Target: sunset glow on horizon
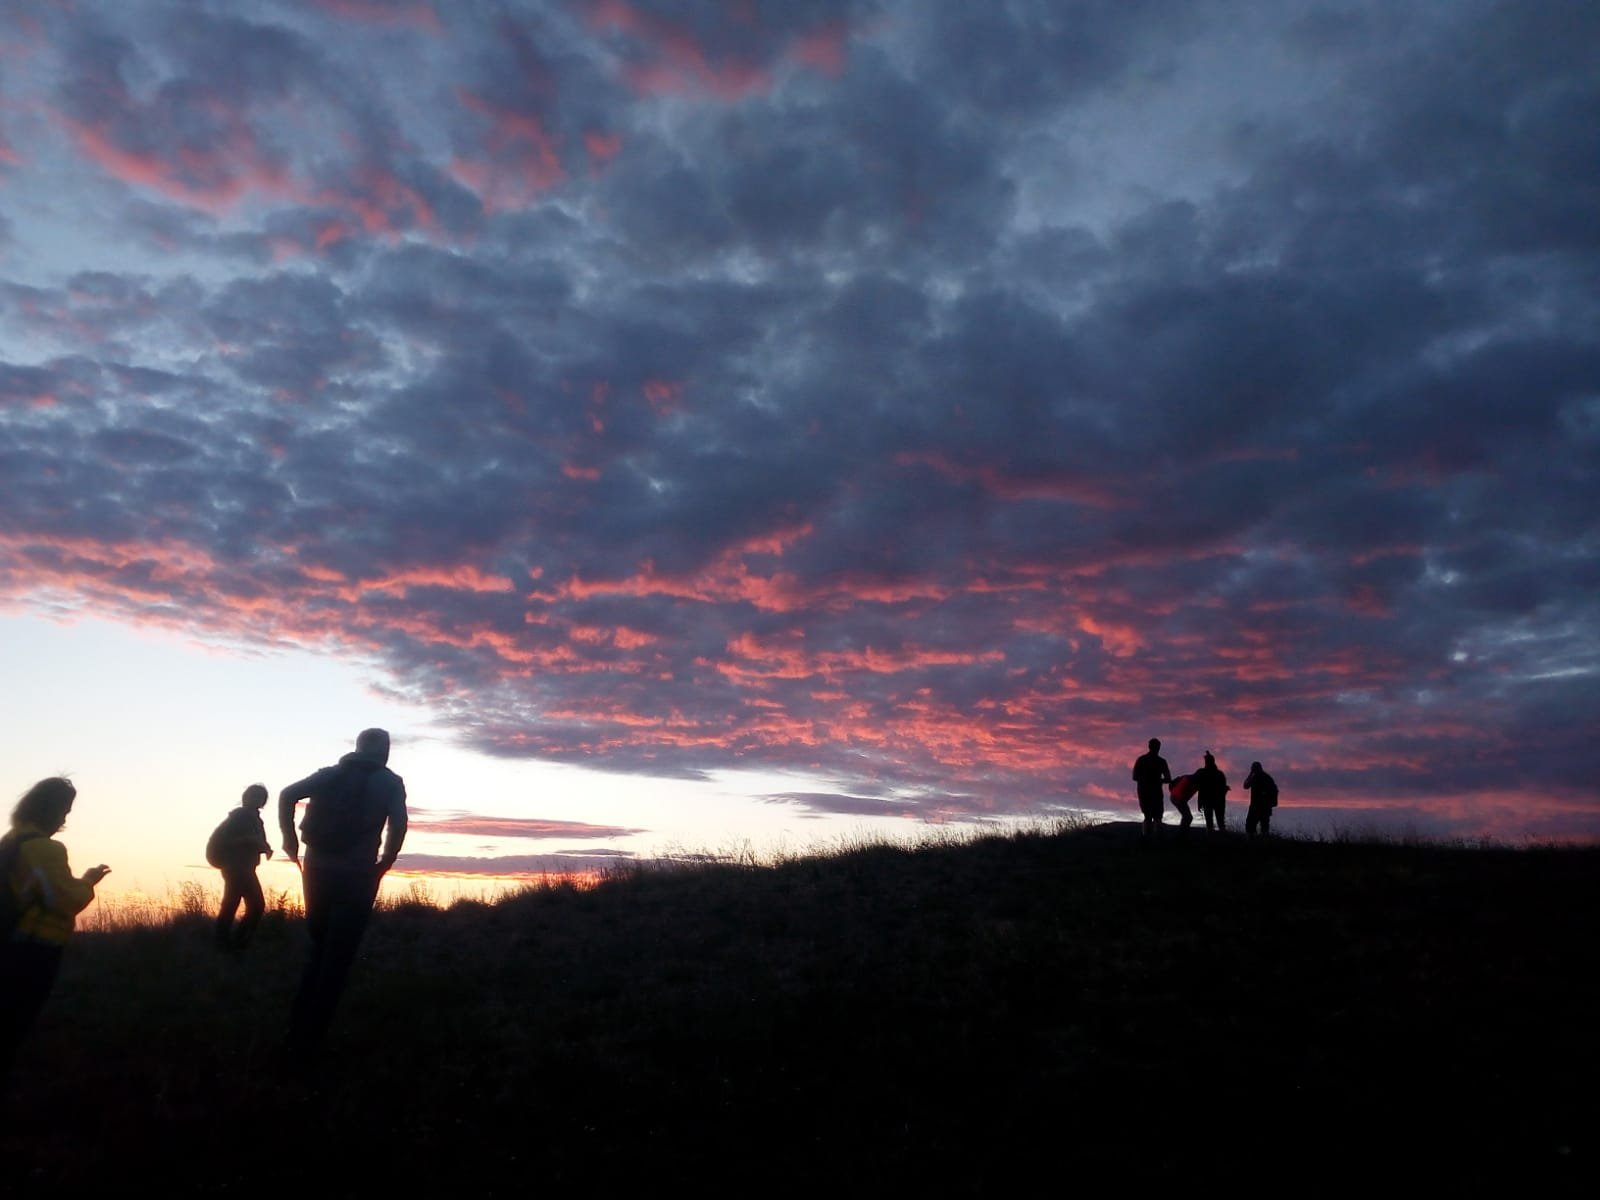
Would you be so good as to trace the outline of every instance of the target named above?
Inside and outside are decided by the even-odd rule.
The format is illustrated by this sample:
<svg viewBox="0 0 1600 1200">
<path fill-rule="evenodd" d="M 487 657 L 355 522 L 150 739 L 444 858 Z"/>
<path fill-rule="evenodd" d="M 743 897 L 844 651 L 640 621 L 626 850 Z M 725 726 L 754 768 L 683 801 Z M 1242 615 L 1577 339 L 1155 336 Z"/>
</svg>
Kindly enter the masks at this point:
<svg viewBox="0 0 1600 1200">
<path fill-rule="evenodd" d="M 1283 788 L 1282 830 L 1559 841 L 1600 839 L 1600 764 L 1591 741 L 1600 688 L 1600 258 L 1595 5 L 1281 3 L 982 6 L 887 0 L 509 0 L 492 6 L 329 0 L 14 2 L 0 34 L 0 605 L 10 798 L 45 774 L 72 770 L 82 797 L 66 835 L 75 867 L 113 862 L 107 886 L 150 892 L 206 873 L 198 848 L 247 782 L 276 789 L 339 757 L 363 726 L 387 726 L 415 815 L 398 879 L 516 881 L 740 844 L 789 848 L 941 824 L 977 829 L 1080 812 L 1137 819 L 1129 767 L 1155 735 L 1176 774 L 1213 749 L 1235 788 L 1259 759 Z M 271 864 L 266 886 L 294 887 L 293 867 Z"/>
</svg>

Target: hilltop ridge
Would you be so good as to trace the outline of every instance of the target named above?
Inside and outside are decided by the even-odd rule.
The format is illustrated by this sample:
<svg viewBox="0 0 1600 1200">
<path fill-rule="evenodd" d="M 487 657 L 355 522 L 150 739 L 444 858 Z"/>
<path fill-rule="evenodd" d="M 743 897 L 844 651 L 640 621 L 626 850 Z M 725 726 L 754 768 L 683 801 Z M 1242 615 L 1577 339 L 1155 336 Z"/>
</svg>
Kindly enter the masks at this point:
<svg viewBox="0 0 1600 1200">
<path fill-rule="evenodd" d="M 293 921 L 269 921 L 253 954 L 231 961 L 212 956 L 201 923 L 81 936 L 4 1107 L 0 1152 L 42 1191 L 146 1173 L 170 1192 L 244 1190 L 301 1177 L 295 1158 L 325 1159 L 324 1171 L 495 1195 L 537 1184 L 742 1179 L 757 1191 L 830 1184 L 937 1187 L 941 1194 L 981 1194 L 1034 1169 L 1135 1182 L 1238 1179 L 1238 1171 L 1377 1169 L 1438 1184 L 1502 1176 L 1560 1184 L 1594 1177 L 1597 850 L 1274 841 L 1167 828 L 1159 846 L 1142 846 L 1136 826 L 1116 824 L 911 847 L 871 846 L 766 865 L 716 863 L 623 873 L 592 889 L 544 888 L 491 904 L 403 905 L 376 917 L 323 1065 L 306 1079 L 278 1077 L 274 1054 L 304 945 Z M 318 1142 L 328 1126 L 360 1152 Z"/>
</svg>

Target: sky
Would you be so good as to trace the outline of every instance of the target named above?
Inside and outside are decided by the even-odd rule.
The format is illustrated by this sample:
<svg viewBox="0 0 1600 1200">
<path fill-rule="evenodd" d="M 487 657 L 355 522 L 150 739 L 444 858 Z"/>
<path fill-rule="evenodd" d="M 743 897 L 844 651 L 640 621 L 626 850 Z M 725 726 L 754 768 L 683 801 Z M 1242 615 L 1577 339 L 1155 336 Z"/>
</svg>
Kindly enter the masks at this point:
<svg viewBox="0 0 1600 1200">
<path fill-rule="evenodd" d="M 214 0 L 5 0 L 0 46 L 0 611 L 6 789 L 67 769 L 81 785 L 68 845 L 147 889 L 195 869 L 205 834 L 250 781 L 276 788 L 336 759 L 368 724 L 390 727 L 415 816 L 406 867 L 430 878 L 508 878 L 659 853 L 1137 810 L 1128 771 L 1152 735 L 1179 773 L 1212 749 L 1236 786 L 1257 759 L 1280 783 L 1280 826 L 1522 841 L 1600 838 L 1600 617 L 1600 8 L 1586 0 L 1023 0 L 981 5 L 955 0 Z"/>
</svg>

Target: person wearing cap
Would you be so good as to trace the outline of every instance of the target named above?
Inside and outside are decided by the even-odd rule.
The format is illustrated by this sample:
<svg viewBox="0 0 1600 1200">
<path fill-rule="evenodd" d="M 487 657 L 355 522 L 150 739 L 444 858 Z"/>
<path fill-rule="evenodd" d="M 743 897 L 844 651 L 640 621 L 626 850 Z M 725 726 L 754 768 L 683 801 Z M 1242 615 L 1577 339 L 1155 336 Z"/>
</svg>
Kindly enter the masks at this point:
<svg viewBox="0 0 1600 1200">
<path fill-rule="evenodd" d="M 1148 744 L 1148 753 L 1140 756 L 1133 765 L 1132 778 L 1136 784 L 1138 799 L 1143 818 L 1142 832 L 1147 837 L 1161 825 L 1165 803 L 1164 786 L 1173 782 L 1167 762 L 1159 754 L 1161 744 L 1159 738 L 1150 738 Z"/>
<path fill-rule="evenodd" d="M 1217 767 L 1213 753 L 1209 750 L 1204 753 L 1204 765 L 1193 774 L 1193 781 L 1199 806 L 1205 818 L 1207 830 L 1224 830 L 1226 794 L 1231 789 L 1222 770 Z"/>
<path fill-rule="evenodd" d="M 367 729 L 357 737 L 355 751 L 280 791 L 279 820 L 284 855 L 302 867 L 306 922 L 312 945 L 291 1012 L 288 1050 L 296 1059 L 315 1049 L 324 1038 L 370 916 L 381 879 L 398 858 L 407 830 L 406 794 L 403 780 L 387 767 L 391 739 L 384 729 Z M 293 825 L 299 800 L 309 800 L 298 837 Z M 299 853 L 301 835 L 307 848 L 303 865 Z"/>
</svg>

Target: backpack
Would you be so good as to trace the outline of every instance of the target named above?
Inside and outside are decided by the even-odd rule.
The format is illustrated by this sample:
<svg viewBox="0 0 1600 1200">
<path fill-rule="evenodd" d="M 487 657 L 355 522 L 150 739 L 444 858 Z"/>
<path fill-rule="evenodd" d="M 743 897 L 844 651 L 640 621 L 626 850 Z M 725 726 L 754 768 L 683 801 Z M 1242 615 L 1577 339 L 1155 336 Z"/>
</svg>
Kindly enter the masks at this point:
<svg viewBox="0 0 1600 1200">
<path fill-rule="evenodd" d="M 1274 808 L 1278 805 L 1278 790 L 1275 782 L 1270 775 L 1263 773 L 1254 784 L 1255 794 L 1258 803 L 1264 803 L 1265 807 Z"/>
<path fill-rule="evenodd" d="M 0 941 L 10 941 L 25 910 L 19 902 L 11 883 L 11 875 L 20 854 L 21 847 L 24 842 L 46 835 L 30 832 L 0 839 Z"/>
<path fill-rule="evenodd" d="M 233 841 L 231 826 L 234 815 L 230 813 L 213 831 L 207 841 L 205 851 L 206 862 L 213 868 L 220 868 L 226 865 L 228 850 Z"/>
<path fill-rule="evenodd" d="M 321 852 L 344 853 L 381 828 L 386 813 L 382 807 L 375 808 L 368 794 L 370 780 L 379 768 L 374 766 L 340 765 L 326 785 L 310 797 L 301 827 L 302 837 L 308 846 Z"/>
</svg>

